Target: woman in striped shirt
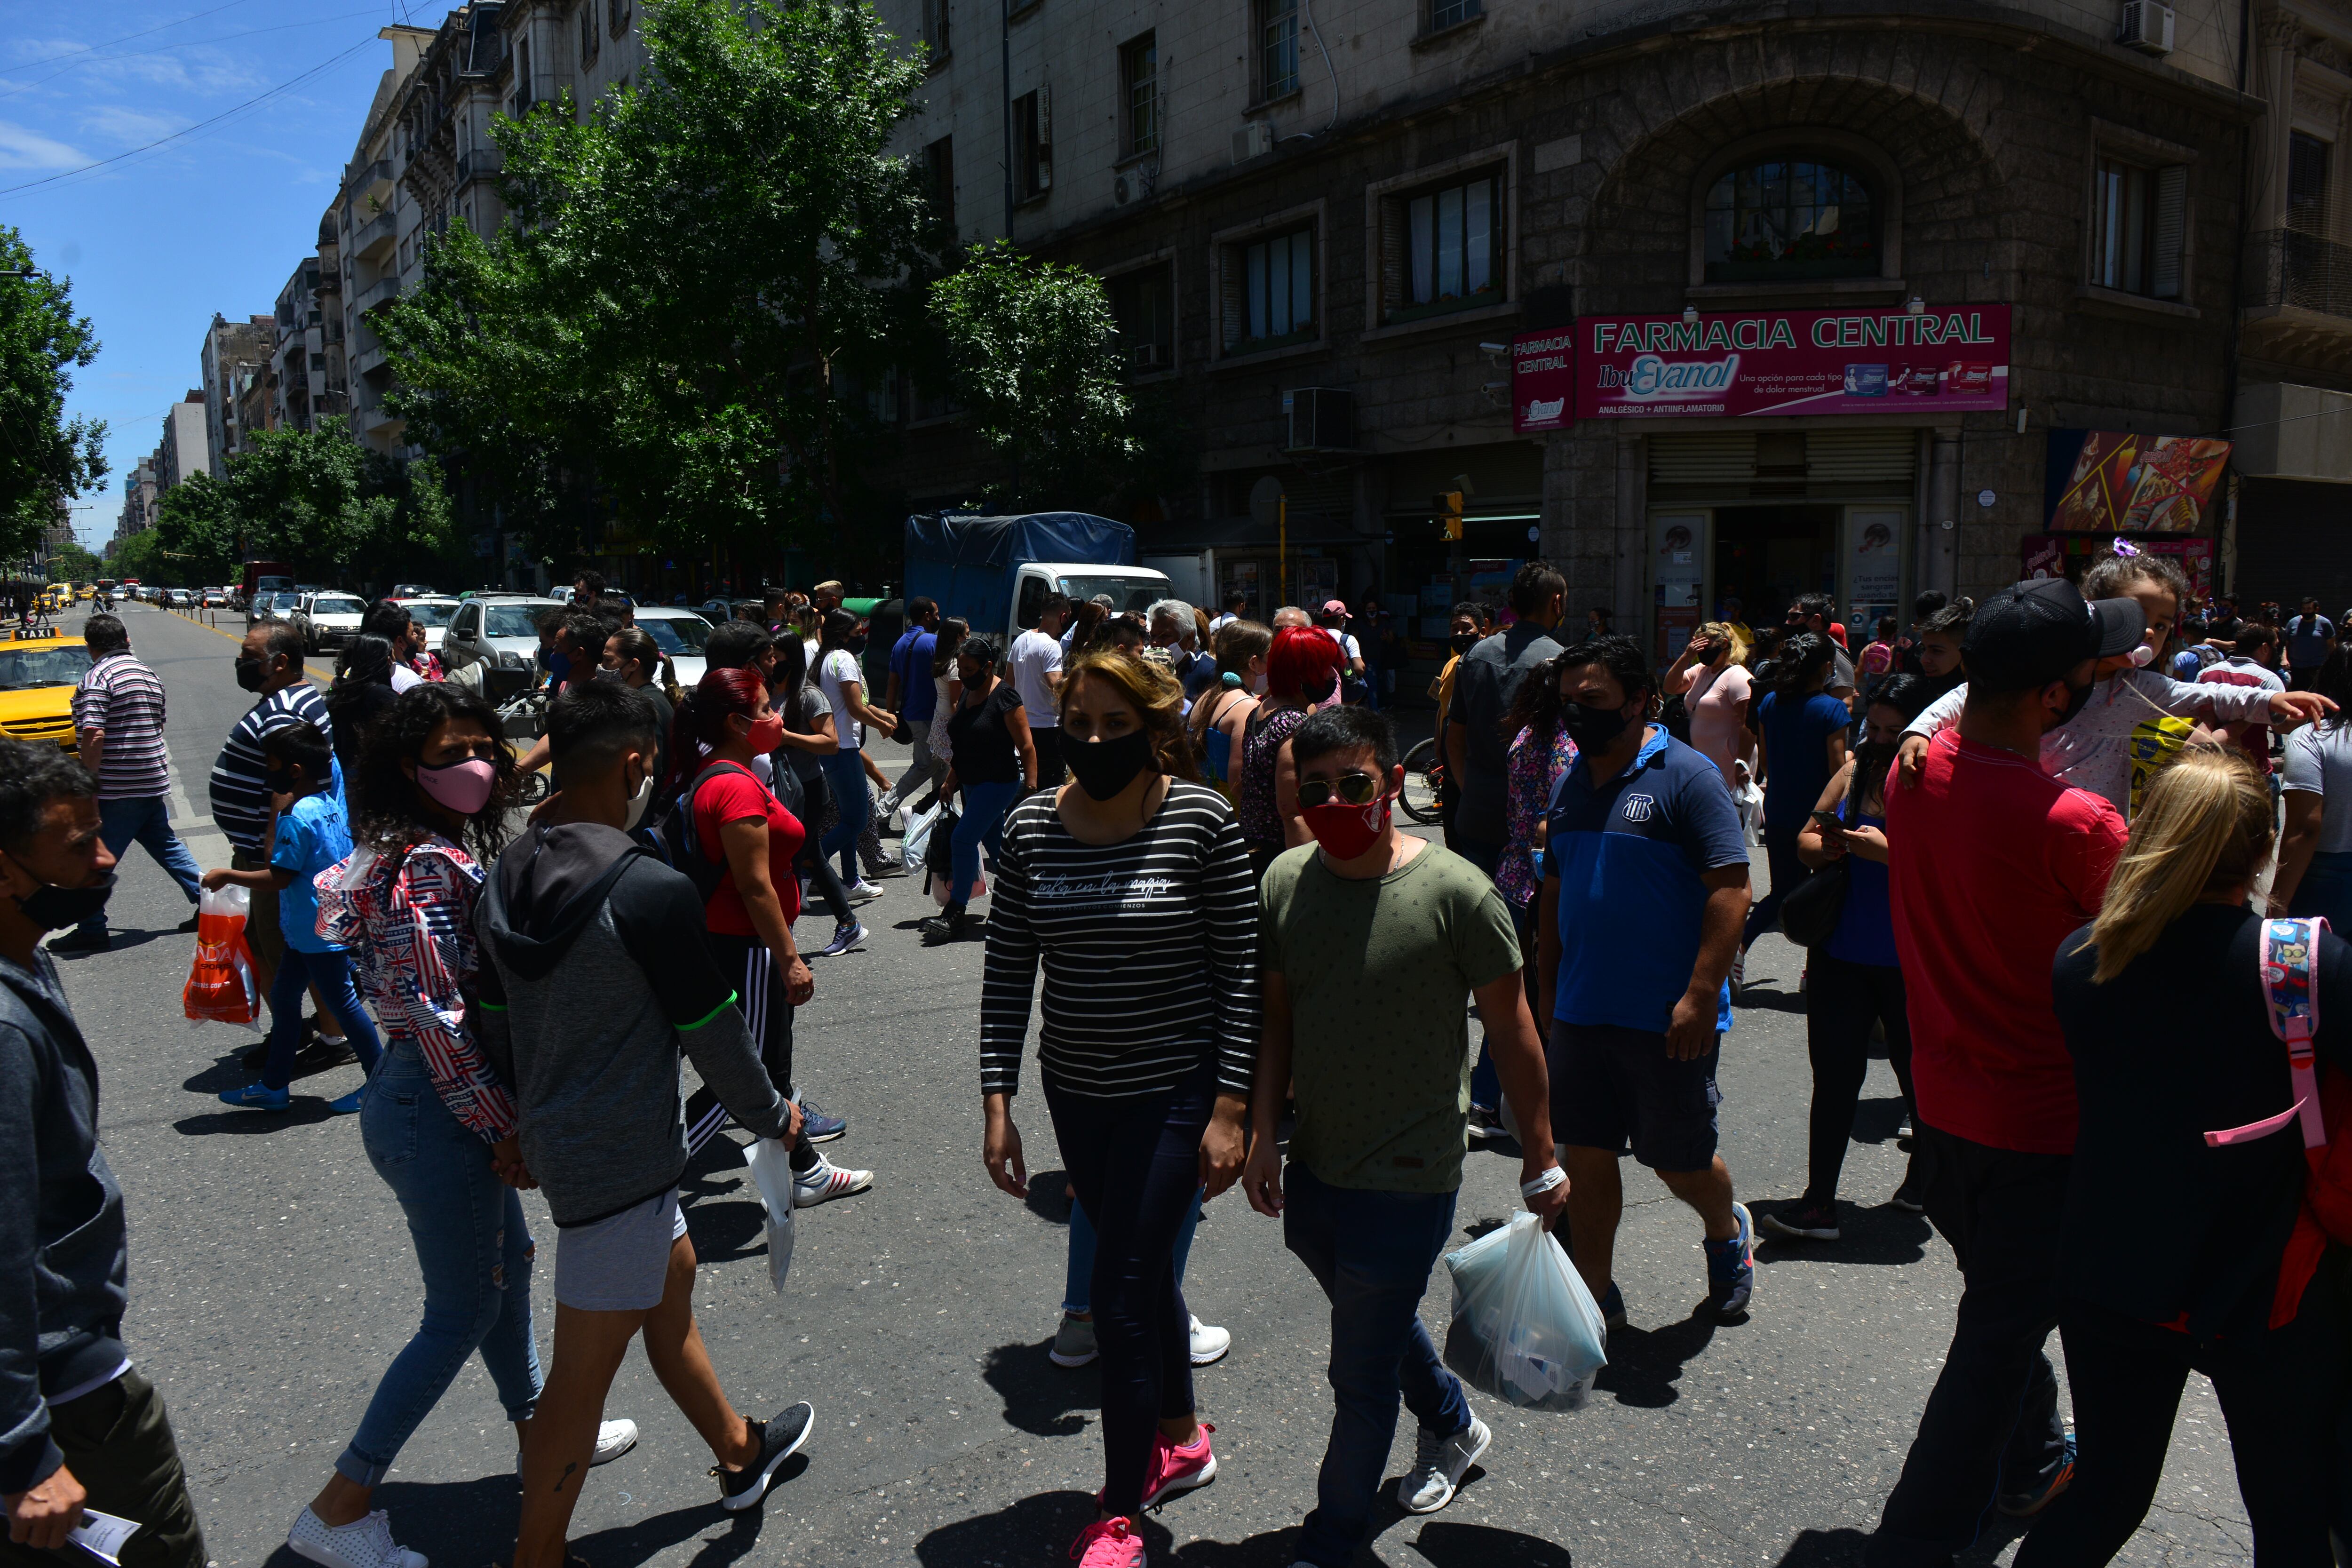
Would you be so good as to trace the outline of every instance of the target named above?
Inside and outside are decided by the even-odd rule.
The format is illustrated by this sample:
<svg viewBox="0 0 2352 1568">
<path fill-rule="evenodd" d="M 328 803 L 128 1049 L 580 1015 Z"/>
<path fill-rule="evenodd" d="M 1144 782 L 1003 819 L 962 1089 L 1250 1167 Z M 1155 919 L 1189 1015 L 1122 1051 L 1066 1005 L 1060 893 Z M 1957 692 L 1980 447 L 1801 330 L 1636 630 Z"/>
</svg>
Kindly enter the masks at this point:
<svg viewBox="0 0 2352 1568">
<path fill-rule="evenodd" d="M 1021 1138 L 1010 1117 L 1039 964 L 1045 968 L 1039 1058 L 1047 1106 L 1073 1186 L 1099 1236 L 1091 1294 L 1100 1354 L 1106 1472 L 1098 1515 L 1071 1551 L 1083 1568 L 1141 1568 L 1145 1553 L 1130 1525 L 1143 1507 L 1213 1479 L 1216 1465 L 1192 1397 L 1189 1317 L 1174 1271 L 1175 1241 L 1200 1186 L 1221 1193 L 1237 1175 L 1257 1044 L 1256 891 L 1244 846 L 1227 802 L 1194 778 L 1179 686 L 1170 675 L 1120 652 L 1097 651 L 1076 659 L 1059 697 L 1065 762 L 1076 782 L 1024 799 L 1006 818 L 987 942 L 981 1021 L 986 1161 L 991 1179 L 1009 1194 L 1027 1194 Z"/>
</svg>

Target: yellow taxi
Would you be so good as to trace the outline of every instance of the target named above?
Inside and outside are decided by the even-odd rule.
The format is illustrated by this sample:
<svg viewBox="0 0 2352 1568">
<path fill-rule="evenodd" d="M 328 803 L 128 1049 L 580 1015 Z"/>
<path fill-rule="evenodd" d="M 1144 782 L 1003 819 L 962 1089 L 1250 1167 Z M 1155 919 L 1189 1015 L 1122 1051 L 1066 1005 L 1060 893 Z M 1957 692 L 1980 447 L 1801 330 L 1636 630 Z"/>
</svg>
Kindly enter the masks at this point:
<svg viewBox="0 0 2352 1568">
<path fill-rule="evenodd" d="M 0 731 L 23 742 L 53 743 L 69 751 L 77 746 L 70 704 L 76 685 L 91 666 L 83 641 L 49 631 L 32 636 L 14 631 L 0 634 Z"/>
</svg>

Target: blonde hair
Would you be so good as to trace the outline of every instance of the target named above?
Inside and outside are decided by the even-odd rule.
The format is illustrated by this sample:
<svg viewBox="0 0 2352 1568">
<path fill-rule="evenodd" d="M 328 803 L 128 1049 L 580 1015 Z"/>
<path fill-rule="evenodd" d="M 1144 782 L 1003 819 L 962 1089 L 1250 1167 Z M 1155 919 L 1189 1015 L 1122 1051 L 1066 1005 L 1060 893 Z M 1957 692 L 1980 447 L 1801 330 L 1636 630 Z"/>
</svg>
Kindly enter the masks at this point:
<svg viewBox="0 0 2352 1568">
<path fill-rule="evenodd" d="M 1066 724 L 1066 711 L 1082 677 L 1092 677 L 1108 682 L 1138 714 L 1150 740 L 1160 772 L 1171 776 L 1197 782 L 1199 774 L 1184 724 L 1182 687 L 1171 671 L 1112 647 L 1101 647 L 1078 656 L 1070 664 L 1061 689 L 1057 715 Z"/>
<path fill-rule="evenodd" d="M 1719 621 L 1710 621 L 1702 625 L 1699 630 L 1710 642 L 1728 646 L 1731 650 L 1730 665 L 1745 665 L 1746 648 L 1729 624 Z"/>
<path fill-rule="evenodd" d="M 2268 787 L 2248 762 L 2235 753 L 2201 746 L 2186 751 L 2157 773 L 2131 825 L 2129 844 L 2114 871 L 2089 939 L 2099 948 L 2095 984 L 2109 983 L 2151 948 L 2167 927 L 2207 894 L 2240 887 L 2252 879 L 2271 850 L 2273 830 Z"/>
</svg>

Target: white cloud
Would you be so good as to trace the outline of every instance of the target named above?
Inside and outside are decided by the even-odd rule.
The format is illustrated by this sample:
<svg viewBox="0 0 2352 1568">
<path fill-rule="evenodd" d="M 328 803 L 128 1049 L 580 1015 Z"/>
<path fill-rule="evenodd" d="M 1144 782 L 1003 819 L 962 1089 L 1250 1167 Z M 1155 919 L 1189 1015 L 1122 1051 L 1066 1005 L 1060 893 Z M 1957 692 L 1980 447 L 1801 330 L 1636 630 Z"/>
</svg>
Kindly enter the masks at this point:
<svg viewBox="0 0 2352 1568">
<path fill-rule="evenodd" d="M 182 128 L 187 121 L 182 117 L 149 113 L 121 105 L 92 105 L 80 114 L 80 123 L 85 134 L 121 146 L 141 146 L 158 140 Z"/>
<path fill-rule="evenodd" d="M 0 121 L 0 169 L 53 171 L 77 167 L 93 161 L 90 155 L 39 133 L 5 121 Z"/>
</svg>

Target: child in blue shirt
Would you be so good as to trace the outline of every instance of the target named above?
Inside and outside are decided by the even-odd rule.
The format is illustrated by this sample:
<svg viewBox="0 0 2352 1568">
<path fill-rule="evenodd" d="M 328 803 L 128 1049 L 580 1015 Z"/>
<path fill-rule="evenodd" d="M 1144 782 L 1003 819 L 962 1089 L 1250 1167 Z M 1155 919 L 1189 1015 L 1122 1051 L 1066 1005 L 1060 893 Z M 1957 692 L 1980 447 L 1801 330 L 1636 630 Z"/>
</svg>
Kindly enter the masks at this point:
<svg viewBox="0 0 2352 1568">
<path fill-rule="evenodd" d="M 205 873 L 202 885 L 209 889 L 230 884 L 278 889 L 278 917 L 287 948 L 269 997 L 271 1022 L 267 1059 L 259 1079 L 218 1096 L 228 1106 L 283 1110 L 290 1105 L 290 1079 L 301 1036 L 303 994 L 315 986 L 326 1013 L 341 1026 L 367 1073 L 372 1074 L 382 1051 L 378 1037 L 356 994 L 346 950 L 325 942 L 317 932 L 318 910 L 312 879 L 350 855 L 352 846 L 328 740 L 315 726 L 297 723 L 271 732 L 263 741 L 268 782 L 277 814 L 269 867 L 254 870 L 215 869 Z M 329 1103 L 331 1111 L 347 1113 L 360 1110 L 365 1085 Z"/>
</svg>

